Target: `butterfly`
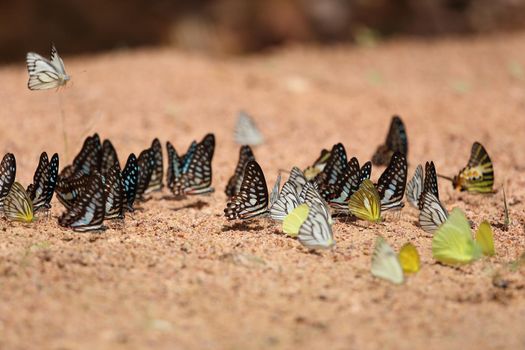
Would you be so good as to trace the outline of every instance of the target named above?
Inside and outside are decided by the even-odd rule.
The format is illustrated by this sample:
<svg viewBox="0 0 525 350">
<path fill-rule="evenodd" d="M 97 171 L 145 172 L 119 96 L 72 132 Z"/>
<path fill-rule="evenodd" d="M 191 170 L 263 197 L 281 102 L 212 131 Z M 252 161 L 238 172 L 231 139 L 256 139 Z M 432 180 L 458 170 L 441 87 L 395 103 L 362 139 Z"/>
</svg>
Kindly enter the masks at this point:
<svg viewBox="0 0 525 350">
<path fill-rule="evenodd" d="M 377 222 L 381 221 L 381 205 L 379 195 L 377 189 L 369 179 L 365 179 L 360 186 L 359 190 L 352 195 L 348 203 L 348 207 L 351 214 L 360 219 L 372 222 Z"/>
<path fill-rule="evenodd" d="M 340 176 L 334 186 L 333 193 L 328 201 L 331 207 L 337 212 L 346 212 L 348 209 L 348 202 L 352 194 L 354 194 L 359 188 L 363 180 L 370 177 L 371 169 L 371 163 L 367 162 L 361 169 L 359 166 L 359 162 L 354 156 L 348 163 L 347 171 Z M 363 173 L 360 171 L 363 170 Z"/>
<path fill-rule="evenodd" d="M 347 171 L 348 164 L 347 163 L 347 156 L 346 151 L 344 147 L 341 143 L 337 143 L 339 144 L 334 145 L 330 153 L 330 156 L 327 161 L 325 166 L 321 172 L 315 177 L 315 182 L 319 184 L 321 188 L 326 187 L 329 185 L 335 184 L 340 176 Z"/>
<path fill-rule="evenodd" d="M 297 167 L 293 167 L 290 172 L 290 174 L 288 180 L 294 186 L 296 194 L 301 194 L 303 191 L 304 186 L 306 185 L 308 181 L 305 176 L 303 172 Z"/>
<path fill-rule="evenodd" d="M 268 214 L 268 204 L 269 200 L 268 195 L 268 191 L 264 174 L 259 164 L 254 160 L 248 162 L 245 168 L 241 188 L 238 194 L 237 194 L 230 199 L 224 211 L 225 215 L 228 220 L 240 219 L 244 220 Z"/>
<path fill-rule="evenodd" d="M 125 209 L 131 212 L 133 211 L 133 206 L 136 196 L 137 186 L 138 182 L 138 178 L 140 170 L 136 156 L 132 152 L 128 157 L 126 164 L 121 174 L 122 187 L 125 198 Z"/>
<path fill-rule="evenodd" d="M 140 153 L 137 162 L 139 169 L 136 191 L 136 199 L 143 199 L 143 196 L 149 186 L 155 165 L 155 157 L 151 148 L 147 148 Z"/>
<path fill-rule="evenodd" d="M 494 177 L 493 164 L 485 148 L 479 142 L 475 142 L 472 146 L 470 159 L 466 167 L 461 170 L 452 180 L 453 186 L 456 190 L 483 193 L 489 193 L 493 192 Z"/>
<path fill-rule="evenodd" d="M 120 169 L 120 164 L 117 153 L 111 141 L 107 139 L 102 142 L 101 155 L 100 168 L 101 174 L 107 174 L 116 163 Z"/>
<path fill-rule="evenodd" d="M 281 221 L 292 211 L 303 202 L 297 193 L 293 183 L 290 179 L 285 182 L 282 189 L 279 194 L 278 199 L 271 205 L 270 210 L 270 217 L 274 220 Z"/>
<path fill-rule="evenodd" d="M 411 243 L 407 243 L 403 245 L 398 254 L 398 259 L 402 268 L 404 273 L 408 274 L 409 273 L 414 273 L 419 272 L 421 263 L 420 262 L 420 257 L 416 247 Z"/>
<path fill-rule="evenodd" d="M 407 183 L 407 187 L 406 192 L 407 198 L 410 204 L 416 208 L 420 207 L 419 206 L 419 202 L 422 192 L 426 191 L 432 193 L 439 200 L 439 194 L 436 170 L 433 161 L 425 163 L 425 176 L 423 182 L 423 170 L 421 164 L 417 167 L 413 178 Z"/>
<path fill-rule="evenodd" d="M 248 114 L 243 111 L 239 112 L 234 132 L 234 137 L 236 142 L 241 145 L 252 145 L 254 146 L 262 144 L 264 142 L 264 138 L 262 134 L 256 125 L 254 121 Z"/>
<path fill-rule="evenodd" d="M 252 150 L 249 145 L 244 145 L 240 147 L 239 156 L 238 162 L 233 175 L 229 179 L 226 187 L 225 192 L 228 197 L 232 197 L 239 192 L 242 182 L 242 176 L 244 172 L 244 169 L 247 163 L 252 160 L 256 160 Z"/>
<path fill-rule="evenodd" d="M 451 212 L 448 218 L 443 225 L 438 228 L 433 237 L 432 244 L 432 250 L 433 258 L 442 263 L 452 265 L 468 264 L 480 258 L 482 254 L 482 249 L 472 237 L 471 232 L 470 225 L 464 213 L 458 208 L 454 208 Z"/>
<path fill-rule="evenodd" d="M 395 284 L 402 284 L 404 281 L 404 276 L 401 264 L 396 253 L 383 237 L 379 236 L 376 239 L 375 245 L 372 257 L 371 272 L 373 276 L 383 279 Z"/>
<path fill-rule="evenodd" d="M 402 201 L 405 191 L 407 179 L 407 161 L 405 156 L 399 152 L 395 152 L 392 156 L 389 164 L 378 180 L 377 188 L 381 201 L 381 211 L 394 210 L 399 210 L 404 207 L 404 203 Z"/>
<path fill-rule="evenodd" d="M 70 80 L 70 76 L 65 71 L 64 64 L 57 51 L 53 43 L 51 46 L 51 58 L 49 61 L 37 53 L 31 52 L 27 53 L 26 58 L 27 67 L 29 75 L 28 88 L 31 90 L 40 90 L 57 88 L 66 84 Z"/>
<path fill-rule="evenodd" d="M 294 208 L 283 218 L 282 223 L 283 232 L 288 235 L 292 237 L 297 237 L 301 226 L 306 220 L 308 216 L 310 210 L 308 204 L 304 203 L 299 205 Z"/>
<path fill-rule="evenodd" d="M 121 171 L 119 165 L 115 163 L 111 168 L 107 174 L 103 176 L 103 180 L 105 204 L 105 212 L 104 219 L 112 219 L 116 218 L 120 219 L 124 219 L 124 207 L 126 200 L 126 195 L 125 195 L 122 183 Z"/>
<path fill-rule="evenodd" d="M 281 175 L 279 172 L 278 174 L 271 192 L 270 195 L 269 199 L 270 201 L 270 207 L 278 200 L 280 192 Z"/>
<path fill-rule="evenodd" d="M 39 162 L 33 178 L 33 183 L 27 187 L 27 193 L 32 201 L 34 210 L 35 212 L 42 208 L 48 209 L 51 208 L 50 203 L 54 193 L 58 178 L 59 158 L 56 152 L 52 157 L 50 162 L 48 159 L 47 153 L 43 152 L 40 157 Z"/>
<path fill-rule="evenodd" d="M 322 150 L 321 151 L 320 156 L 314 161 L 313 165 L 312 165 L 308 167 L 304 170 L 304 176 L 305 176 L 307 180 L 313 180 L 324 168 L 331 154 L 329 150 L 324 149 Z"/>
<path fill-rule="evenodd" d="M 182 174 L 187 172 L 189 164 L 195 153 L 197 146 L 197 142 L 193 141 L 190 145 L 186 153 L 181 157 L 179 157 L 175 149 L 169 141 L 166 144 L 168 159 L 168 166 L 166 178 L 167 178 L 167 185 L 174 194 L 180 193 L 182 190 Z"/>
<path fill-rule="evenodd" d="M 85 140 L 81 149 L 73 161 L 73 166 L 72 173 L 80 173 L 84 175 L 89 175 L 95 171 L 98 171 L 100 168 L 102 152 L 102 147 L 99 136 L 96 132 L 93 136 L 88 136 Z M 61 177 L 63 177 L 63 173 L 61 171 Z"/>
<path fill-rule="evenodd" d="M 326 206 L 316 202 L 312 202 L 309 206 L 309 210 L 307 218 L 300 226 L 297 237 L 300 243 L 308 249 L 325 249 L 333 247 L 336 243 L 333 237 L 331 216 L 327 215 Z"/>
<path fill-rule="evenodd" d="M 395 115 L 392 118 L 390 126 L 385 143 L 379 146 L 376 151 L 372 158 L 372 163 L 375 165 L 388 165 L 392 156 L 395 152 L 399 152 L 406 157 L 408 154 L 408 141 L 405 126 L 403 122 L 400 117 Z"/>
<path fill-rule="evenodd" d="M 16 161 L 15 157 L 12 153 L 8 153 L 4 155 L 4 156 L 0 164 L 0 209 L 2 209 L 4 201 L 10 190 L 15 180 L 16 174 Z"/>
<path fill-rule="evenodd" d="M 156 137 L 152 143 L 150 149 L 152 153 L 153 157 L 153 169 L 149 183 L 145 193 L 148 193 L 161 190 L 163 186 L 163 160 L 162 147 L 160 142 Z"/>
<path fill-rule="evenodd" d="M 66 209 L 71 209 L 77 201 L 84 190 L 87 184 L 89 179 L 89 175 L 84 175 L 79 173 L 67 177 L 63 177 L 59 176 L 55 190 L 56 196 L 59 201 L 63 204 Z"/>
<path fill-rule="evenodd" d="M 419 202 L 420 213 L 419 216 L 419 223 L 422 229 L 426 232 L 430 233 L 434 233 L 447 219 L 448 213 L 441 203 L 432 192 L 426 191 L 421 195 Z"/>
<path fill-rule="evenodd" d="M 491 226 L 488 221 L 484 220 L 480 225 L 476 233 L 475 239 L 477 243 L 480 247 L 484 255 L 489 256 L 495 256 L 495 251 L 493 234 Z"/>
<path fill-rule="evenodd" d="M 303 201 L 311 207 L 315 205 L 322 209 L 328 219 L 329 219 L 331 225 L 331 215 L 330 210 L 327 204 L 323 198 L 314 184 L 308 181 L 304 187 L 302 192 L 299 196 Z"/>
<path fill-rule="evenodd" d="M 27 193 L 21 184 L 16 181 L 11 187 L 9 192 L 4 201 L 4 205 L 3 210 L 5 215 L 9 220 L 18 221 L 26 223 L 32 222 L 34 217 L 33 204 Z"/>
<path fill-rule="evenodd" d="M 105 205 L 104 186 L 102 177 L 98 172 L 94 172 L 88 179 L 87 184 L 77 200 L 72 207 L 62 214 L 58 221 L 60 226 L 72 228 L 73 230 L 81 232 L 91 231 L 95 231 L 104 229 L 103 223 L 105 216 Z"/>
<path fill-rule="evenodd" d="M 215 146 L 215 138 L 214 134 L 207 134 L 200 143 L 197 144 L 194 154 L 189 161 L 186 172 L 182 171 L 182 193 L 179 192 L 178 195 L 195 195 L 211 193 L 215 189 L 211 187 L 212 179 L 212 162 Z"/>
</svg>

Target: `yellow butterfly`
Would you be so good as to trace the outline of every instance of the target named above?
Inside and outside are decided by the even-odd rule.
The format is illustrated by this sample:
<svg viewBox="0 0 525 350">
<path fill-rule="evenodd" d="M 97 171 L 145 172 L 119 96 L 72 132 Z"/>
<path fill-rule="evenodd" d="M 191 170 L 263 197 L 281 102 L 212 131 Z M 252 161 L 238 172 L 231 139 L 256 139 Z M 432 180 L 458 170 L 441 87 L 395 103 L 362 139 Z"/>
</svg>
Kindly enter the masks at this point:
<svg viewBox="0 0 525 350">
<path fill-rule="evenodd" d="M 411 243 L 405 243 L 400 250 L 398 256 L 399 261 L 404 272 L 408 274 L 418 272 L 420 269 L 420 257 L 416 247 Z"/>
<path fill-rule="evenodd" d="M 351 197 L 348 204 L 349 210 L 352 214 L 358 218 L 372 222 L 377 222 L 381 221 L 381 207 L 380 198 L 377 190 L 373 184 L 369 179 L 365 179 L 361 184 L 359 190 L 354 193 Z"/>
<path fill-rule="evenodd" d="M 442 263 L 452 265 L 467 264 L 480 258 L 482 253 L 482 249 L 472 237 L 470 226 L 465 214 L 458 208 L 454 208 L 445 222 L 437 230 L 434 235 L 432 242 L 432 251 L 434 259 Z"/>
<path fill-rule="evenodd" d="M 12 186 L 7 196 L 4 201 L 4 206 L 3 208 L 5 216 L 10 220 L 14 221 L 18 221 L 26 223 L 32 222 L 34 217 L 33 214 L 33 204 L 27 193 L 21 184 L 16 181 Z"/>
<path fill-rule="evenodd" d="M 493 164 L 485 148 L 479 142 L 475 142 L 472 146 L 470 159 L 466 167 L 461 170 L 452 180 L 453 186 L 456 190 L 483 193 L 489 193 L 493 192 L 494 176 Z"/>
<path fill-rule="evenodd" d="M 292 237 L 296 237 L 298 234 L 301 226 L 306 220 L 308 216 L 309 212 L 309 206 L 306 204 L 301 204 L 292 211 L 284 218 L 282 226 L 283 228 L 283 232 L 287 234 Z"/>
<path fill-rule="evenodd" d="M 483 254 L 487 256 L 491 256 L 495 255 L 495 251 L 494 244 L 493 234 L 491 226 L 488 221 L 484 220 L 480 225 L 476 233 L 476 241 L 481 248 Z"/>
</svg>

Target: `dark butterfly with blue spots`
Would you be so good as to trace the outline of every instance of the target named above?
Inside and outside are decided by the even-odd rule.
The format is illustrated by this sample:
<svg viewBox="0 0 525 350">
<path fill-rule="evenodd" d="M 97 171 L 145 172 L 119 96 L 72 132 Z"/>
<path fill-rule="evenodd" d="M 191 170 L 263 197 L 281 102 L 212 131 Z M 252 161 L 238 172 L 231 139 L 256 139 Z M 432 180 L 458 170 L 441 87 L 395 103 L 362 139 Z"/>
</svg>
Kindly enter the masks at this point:
<svg viewBox="0 0 525 350">
<path fill-rule="evenodd" d="M 134 210 L 133 206 L 136 196 L 138 180 L 139 173 L 140 171 L 136 156 L 132 152 L 128 158 L 125 166 L 121 174 L 121 178 L 123 190 L 125 198 L 125 209 L 131 212 Z"/>
<path fill-rule="evenodd" d="M 376 151 L 372 158 L 372 163 L 375 165 L 385 165 L 389 164 L 392 156 L 396 151 L 407 157 L 408 153 L 408 140 L 405 126 L 402 120 L 399 116 L 396 115 L 392 117 L 390 126 L 385 143 L 379 146 Z"/>
<path fill-rule="evenodd" d="M 255 157 L 251 148 L 249 145 L 244 145 L 240 147 L 239 156 L 238 162 L 233 175 L 230 178 L 228 182 L 226 187 L 225 192 L 228 197 L 231 197 L 237 194 L 240 190 L 242 183 L 243 176 L 245 167 L 249 161 L 255 160 Z"/>
<path fill-rule="evenodd" d="M 407 161 L 405 156 L 399 152 L 395 152 L 391 158 L 390 163 L 380 177 L 376 186 L 381 202 L 381 211 L 392 210 L 399 210 L 404 207 L 403 198 L 407 181 Z"/>
<path fill-rule="evenodd" d="M 35 212 L 42 208 L 47 209 L 51 209 L 51 200 L 54 194 L 58 179 L 59 157 L 57 153 L 52 156 L 51 161 L 48 160 L 48 156 L 46 152 L 43 152 L 40 157 L 38 166 L 33 177 L 33 183 L 28 186 L 26 191 L 33 203 L 33 209 Z"/>
</svg>

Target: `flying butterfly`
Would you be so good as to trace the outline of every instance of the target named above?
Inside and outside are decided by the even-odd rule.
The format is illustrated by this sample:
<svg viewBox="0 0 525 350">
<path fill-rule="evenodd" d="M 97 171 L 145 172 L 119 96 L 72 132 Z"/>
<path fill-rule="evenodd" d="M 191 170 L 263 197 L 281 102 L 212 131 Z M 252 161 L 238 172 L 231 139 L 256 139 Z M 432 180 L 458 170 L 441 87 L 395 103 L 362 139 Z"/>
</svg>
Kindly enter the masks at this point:
<svg viewBox="0 0 525 350">
<path fill-rule="evenodd" d="M 336 243 L 333 237 L 331 217 L 327 213 L 325 205 L 314 202 L 309 205 L 309 210 L 307 218 L 300 226 L 297 237 L 300 243 L 308 249 L 327 249 L 333 247 Z"/>
<path fill-rule="evenodd" d="M 268 214 L 268 206 L 269 200 L 268 195 L 268 191 L 264 174 L 259 164 L 254 159 L 253 161 L 249 161 L 245 168 L 241 188 L 238 194 L 237 194 L 230 199 L 224 211 L 227 219 L 230 220 L 238 219 L 245 220 Z"/>
<path fill-rule="evenodd" d="M 406 130 L 405 126 L 403 122 L 399 116 L 395 115 L 392 118 L 390 126 L 385 143 L 379 146 L 376 151 L 372 158 L 372 163 L 375 165 L 385 165 L 389 164 L 391 157 L 396 152 L 403 154 L 406 158 L 408 154 L 408 142 Z"/>
<path fill-rule="evenodd" d="M 312 165 L 308 167 L 304 170 L 304 176 L 305 176 L 307 180 L 313 180 L 324 168 L 330 156 L 331 152 L 325 149 L 322 149 L 319 157 L 314 161 L 313 165 Z"/>
<path fill-rule="evenodd" d="M 29 90 L 42 90 L 62 87 L 70 80 L 70 76 L 65 71 L 64 64 L 57 51 L 53 43 L 51 46 L 51 59 L 49 60 L 36 53 L 32 52 L 27 53 L 26 58 L 27 67 L 29 75 L 28 86 Z"/>
<path fill-rule="evenodd" d="M 252 160 L 256 160 L 252 150 L 249 145 L 244 145 L 240 147 L 239 158 L 234 173 L 230 178 L 228 182 L 226 187 L 225 192 L 228 197 L 232 197 L 239 192 L 242 182 L 242 176 L 244 172 L 244 169 L 247 163 Z"/>
<path fill-rule="evenodd" d="M 493 164 L 485 148 L 479 142 L 474 142 L 472 146 L 470 158 L 467 166 L 460 171 L 452 180 L 453 187 L 457 190 L 464 191 L 482 193 L 493 193 L 494 175 Z"/>
<path fill-rule="evenodd" d="M 27 193 L 21 184 L 16 181 L 12 186 L 6 198 L 5 198 L 3 210 L 5 215 L 7 219 L 20 222 L 29 223 L 33 221 L 34 215 L 33 208 L 33 204 Z"/>
<path fill-rule="evenodd" d="M 381 221 L 381 205 L 379 195 L 376 188 L 369 179 L 364 179 L 358 191 L 355 192 L 350 198 L 348 205 L 349 210 L 351 214 L 360 219 L 372 222 L 377 222 Z"/>
<path fill-rule="evenodd" d="M 378 180 L 377 188 L 381 201 L 381 211 L 394 210 L 399 210 L 404 207 L 403 198 L 407 181 L 407 161 L 405 156 L 399 152 L 395 152 L 392 156 L 389 164 Z"/>
<path fill-rule="evenodd" d="M 454 208 L 445 223 L 438 228 L 433 237 L 432 244 L 432 250 L 433 258 L 442 263 L 450 265 L 458 265 L 470 263 L 480 258 L 482 254 L 482 249 L 472 237 L 470 225 L 464 213 L 458 208 Z"/>
<path fill-rule="evenodd" d="M 124 207 L 126 199 L 122 183 L 121 171 L 119 165 L 115 163 L 106 175 L 103 175 L 104 194 L 105 202 L 105 212 L 104 219 L 124 219 Z"/>
<path fill-rule="evenodd" d="M 402 284 L 404 281 L 404 277 L 403 270 L 397 255 L 390 245 L 386 241 L 383 237 L 379 236 L 376 239 L 374 250 L 372 257 L 371 272 L 373 276 L 383 279 L 395 284 Z"/>
<path fill-rule="evenodd" d="M 424 191 L 419 200 L 419 206 L 420 210 L 419 219 L 419 223 L 421 227 L 424 231 L 429 233 L 433 233 L 447 220 L 448 214 L 447 210 L 443 206 L 437 197 L 433 193 L 429 191 Z"/>
<path fill-rule="evenodd" d="M 244 145 L 250 145 L 254 146 L 262 144 L 264 142 L 264 138 L 262 134 L 256 125 L 254 121 L 248 114 L 243 111 L 239 112 L 234 132 L 234 137 L 237 144 Z"/>
<path fill-rule="evenodd" d="M 126 164 L 121 174 L 122 188 L 124 193 L 125 199 L 125 209 L 133 213 L 133 205 L 136 197 L 136 193 L 139 173 L 139 167 L 137 159 L 135 155 L 132 152 L 128 157 Z"/>
<path fill-rule="evenodd" d="M 105 139 L 102 144 L 101 151 L 100 170 L 103 175 L 109 173 L 110 169 L 116 164 L 120 167 L 119 159 L 116 151 L 112 143 L 109 139 Z"/>
<path fill-rule="evenodd" d="M 155 138 L 152 142 L 150 149 L 152 153 L 153 159 L 153 167 L 151 177 L 147 188 L 145 193 L 148 193 L 161 190 L 163 187 L 163 171 L 164 173 L 163 164 L 163 160 L 162 147 L 160 142 L 158 138 Z"/>
<path fill-rule="evenodd" d="M 16 174 L 16 161 L 15 157 L 12 153 L 8 153 L 4 155 L 4 156 L 0 164 L 0 209 L 4 208 L 3 207 L 4 201 L 10 190 L 15 180 Z"/>
<path fill-rule="evenodd" d="M 33 208 L 35 212 L 42 208 L 48 209 L 51 208 L 50 203 L 54 193 L 58 178 L 59 161 L 59 157 L 56 152 L 52 157 L 50 162 L 48 159 L 47 153 L 43 152 L 40 157 L 38 165 L 33 178 L 33 183 L 28 186 L 27 192 L 33 204 Z"/>
<path fill-rule="evenodd" d="M 103 223 L 105 216 L 105 201 L 103 180 L 101 175 L 97 172 L 94 172 L 89 178 L 84 190 L 81 193 L 78 199 L 72 207 L 62 214 L 58 221 L 60 226 L 72 228 L 73 230 L 81 232 L 92 231 L 96 231 L 104 229 Z"/>
</svg>

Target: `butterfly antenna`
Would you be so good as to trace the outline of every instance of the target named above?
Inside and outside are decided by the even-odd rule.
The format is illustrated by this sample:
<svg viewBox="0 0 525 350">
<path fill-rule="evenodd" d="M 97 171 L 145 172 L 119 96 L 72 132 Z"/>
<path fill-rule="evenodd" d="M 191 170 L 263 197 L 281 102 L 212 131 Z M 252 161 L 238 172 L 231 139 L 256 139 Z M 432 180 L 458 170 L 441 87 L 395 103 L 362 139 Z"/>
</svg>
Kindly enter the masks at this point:
<svg viewBox="0 0 525 350">
<path fill-rule="evenodd" d="M 438 177 L 452 182 L 453 180 L 453 178 L 443 175 L 439 174 L 437 174 Z"/>
</svg>

